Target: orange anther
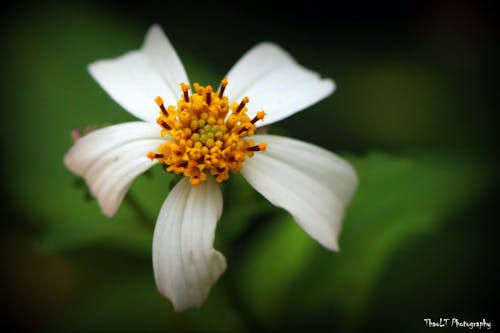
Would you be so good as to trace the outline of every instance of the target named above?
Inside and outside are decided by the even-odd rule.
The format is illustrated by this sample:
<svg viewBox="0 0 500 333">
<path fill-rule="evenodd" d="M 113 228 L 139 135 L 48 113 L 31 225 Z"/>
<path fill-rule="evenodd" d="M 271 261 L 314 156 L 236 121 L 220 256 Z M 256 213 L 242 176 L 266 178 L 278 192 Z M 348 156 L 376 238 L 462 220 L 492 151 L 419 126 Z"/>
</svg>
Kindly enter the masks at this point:
<svg viewBox="0 0 500 333">
<path fill-rule="evenodd" d="M 158 95 L 155 99 L 155 103 L 156 102 L 158 106 L 160 106 L 164 104 L 163 99 L 159 96 Z"/>
<path fill-rule="evenodd" d="M 218 96 L 220 98 L 222 98 L 224 91 L 228 83 L 228 82 L 227 78 L 223 78 L 225 79 L 221 80 L 221 86 Z"/>
<path fill-rule="evenodd" d="M 235 113 L 239 113 L 245 106 L 249 101 L 249 99 L 246 95 L 242 100 L 237 108 Z"/>
<path fill-rule="evenodd" d="M 210 85 L 205 88 L 206 96 L 206 101 L 209 106 L 211 102 L 212 87 Z"/>
<path fill-rule="evenodd" d="M 164 154 L 161 154 L 150 152 L 147 155 L 147 157 L 153 160 L 155 159 L 164 158 Z"/>
<path fill-rule="evenodd" d="M 189 102 L 189 97 L 188 93 L 190 86 L 188 84 L 182 83 L 180 85 L 183 92 L 183 95 L 185 102 Z"/>
<path fill-rule="evenodd" d="M 238 134 L 240 134 L 251 129 L 253 127 L 253 123 L 249 122 L 248 123 L 244 123 L 246 124 L 239 130 Z"/>
<path fill-rule="evenodd" d="M 251 123 L 254 124 L 258 121 L 264 119 L 264 118 L 266 115 L 267 114 L 263 111 L 259 111 L 259 113 L 258 111 L 256 115 L 251 121 Z"/>
<path fill-rule="evenodd" d="M 167 130 L 171 130 L 171 127 L 164 121 L 160 118 L 157 119 L 157 124 L 161 126 L 162 127 Z"/>
<path fill-rule="evenodd" d="M 165 117 L 168 117 L 168 113 L 164 105 L 162 98 L 159 96 L 155 98 L 155 101 L 159 107 L 160 107 L 161 111 Z"/>
<path fill-rule="evenodd" d="M 246 150 L 249 151 L 263 151 L 267 148 L 267 144 L 265 143 L 260 143 L 259 145 L 255 146 L 247 147 Z"/>
</svg>

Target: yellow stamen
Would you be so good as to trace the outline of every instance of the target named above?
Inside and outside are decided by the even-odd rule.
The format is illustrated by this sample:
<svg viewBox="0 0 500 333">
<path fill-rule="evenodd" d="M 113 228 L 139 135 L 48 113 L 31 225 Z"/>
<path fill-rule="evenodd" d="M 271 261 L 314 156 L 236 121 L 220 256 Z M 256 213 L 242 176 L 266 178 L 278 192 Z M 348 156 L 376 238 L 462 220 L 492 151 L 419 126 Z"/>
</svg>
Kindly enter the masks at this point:
<svg viewBox="0 0 500 333">
<path fill-rule="evenodd" d="M 265 117 L 265 111 L 259 111 L 252 120 L 248 117 L 246 105 L 249 101 L 249 97 L 244 97 L 239 104 L 235 103 L 230 104 L 228 97 L 223 95 L 228 82 L 226 77 L 221 82 L 221 90 L 215 94 L 211 86 L 202 86 L 197 83 L 192 84 L 196 92 L 189 96 L 188 92 L 190 87 L 184 83 L 180 83 L 183 95 L 176 105 L 164 106 L 160 96 L 155 99 L 161 110 L 157 122 L 163 129 L 162 136 L 169 134 L 169 140 L 159 146 L 157 152 L 148 152 L 147 157 L 167 165 L 166 171 L 173 172 L 189 177 L 192 185 L 196 186 L 207 179 L 208 175 L 213 175 L 218 183 L 228 180 L 230 171 L 238 172 L 242 170 L 245 159 L 253 156 L 254 152 L 263 151 L 266 147 L 265 142 L 257 145 L 251 140 L 246 139 L 255 133 L 256 128 L 255 123 Z"/>
<path fill-rule="evenodd" d="M 206 95 L 206 101 L 207 105 L 210 105 L 211 103 L 212 88 L 211 86 L 207 86 L 205 89 Z"/>
<path fill-rule="evenodd" d="M 227 78 L 223 78 L 225 79 L 221 80 L 221 86 L 218 96 L 220 98 L 222 98 L 226 87 L 228 83 L 228 82 Z"/>
<path fill-rule="evenodd" d="M 247 123 L 240 129 L 238 133 L 241 134 L 246 131 L 248 131 L 253 128 L 253 122 L 248 122 L 250 123 Z"/>
<path fill-rule="evenodd" d="M 257 112 L 256 116 L 252 119 L 251 123 L 254 124 L 259 120 L 261 120 L 265 117 L 266 113 L 264 111 L 260 111 L 258 112 Z"/>
<path fill-rule="evenodd" d="M 167 117 L 168 117 L 168 113 L 166 109 L 165 108 L 163 101 L 163 99 L 159 96 L 155 98 L 155 101 L 160 108 L 162 113 Z"/>
<path fill-rule="evenodd" d="M 189 97 L 188 93 L 190 86 L 188 84 L 182 83 L 180 85 L 183 92 L 184 100 L 185 102 L 189 102 Z"/>
<path fill-rule="evenodd" d="M 171 129 L 170 125 L 167 124 L 166 121 L 163 120 L 159 118 L 158 117 L 157 122 L 158 124 L 167 130 L 170 130 Z"/>
<path fill-rule="evenodd" d="M 258 145 L 245 148 L 248 150 L 246 151 L 263 151 L 267 148 L 267 144 L 265 143 L 261 143 Z"/>
<path fill-rule="evenodd" d="M 240 103 L 238 107 L 235 112 L 235 113 L 239 113 L 245 106 L 248 102 L 249 104 L 249 98 L 245 96 Z"/>
<path fill-rule="evenodd" d="M 147 157 L 151 159 L 151 160 L 164 158 L 164 156 L 165 155 L 152 152 L 149 152 L 147 155 Z"/>
<path fill-rule="evenodd" d="M 156 102 L 158 106 L 163 105 L 163 99 L 159 96 L 158 95 L 155 99 L 155 103 Z"/>
</svg>

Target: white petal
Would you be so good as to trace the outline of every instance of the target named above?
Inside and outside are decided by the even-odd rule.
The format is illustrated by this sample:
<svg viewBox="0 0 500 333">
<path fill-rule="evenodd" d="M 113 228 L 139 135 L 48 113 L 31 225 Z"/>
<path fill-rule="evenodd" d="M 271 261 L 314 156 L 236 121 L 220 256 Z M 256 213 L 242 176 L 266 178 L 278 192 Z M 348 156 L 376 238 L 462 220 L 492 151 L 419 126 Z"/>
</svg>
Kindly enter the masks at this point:
<svg viewBox="0 0 500 333">
<path fill-rule="evenodd" d="M 141 49 L 132 51 L 113 59 L 101 60 L 90 64 L 88 68 L 90 73 L 94 78 L 111 97 L 126 110 L 142 120 L 154 123 L 158 115 L 158 108 L 154 100 L 158 96 L 162 97 L 166 105 L 175 104 L 181 95 L 180 82 L 188 83 L 188 79 L 182 63 L 168 39 L 158 25 L 153 25 L 148 31 Z"/>
<path fill-rule="evenodd" d="M 246 95 L 251 101 L 247 104 L 249 116 L 251 120 L 257 111 L 264 110 L 267 114 L 264 120 L 259 122 L 257 126 L 265 126 L 289 116 L 317 102 L 331 94 L 335 88 L 334 82 L 330 79 L 321 79 L 318 73 L 311 71 L 300 65 L 285 51 L 275 44 L 267 42 L 258 45 L 248 51 L 233 67 L 227 75 L 229 83 L 225 93 L 231 101 L 238 102 Z"/>
<path fill-rule="evenodd" d="M 207 296 L 211 287 L 219 277 L 226 270 L 226 261 L 223 255 L 213 248 L 215 228 L 222 211 L 222 195 L 218 185 L 212 178 L 208 177 L 207 181 L 202 182 L 197 186 L 192 186 L 187 178 L 182 179 L 169 194 L 161 209 L 154 232 L 153 247 L 153 265 L 157 287 L 163 295 L 171 300 L 176 311 L 181 311 L 187 308 L 201 305 Z"/>
<path fill-rule="evenodd" d="M 100 129 L 92 132 L 79 139 L 66 155 L 64 161 L 66 167 L 74 173 L 83 177 L 86 181 L 92 195 L 96 198 L 103 213 L 108 216 L 114 216 L 122 200 L 135 177 L 151 167 L 155 163 L 145 156 L 149 151 L 155 151 L 160 144 L 164 143 L 165 139 L 160 137 L 160 129 L 157 125 L 153 125 L 145 122 L 129 122 Z"/>
<path fill-rule="evenodd" d="M 317 146 L 297 140 L 273 135 L 255 135 L 253 138 L 256 143 L 267 142 L 267 151 L 255 153 L 253 157 L 245 160 L 242 174 L 252 186 L 272 203 L 287 210 L 304 230 L 324 246 L 332 250 L 338 250 L 338 238 L 345 209 L 352 197 L 357 186 L 357 177 L 353 168 L 345 161 L 331 152 Z"/>
</svg>

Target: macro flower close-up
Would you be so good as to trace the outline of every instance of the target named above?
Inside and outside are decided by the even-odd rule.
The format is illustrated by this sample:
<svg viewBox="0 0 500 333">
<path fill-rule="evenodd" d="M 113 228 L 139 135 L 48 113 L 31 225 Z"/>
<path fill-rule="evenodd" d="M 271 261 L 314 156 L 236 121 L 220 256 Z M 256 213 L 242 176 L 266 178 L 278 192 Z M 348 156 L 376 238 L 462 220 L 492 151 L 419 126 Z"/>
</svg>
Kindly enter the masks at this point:
<svg viewBox="0 0 500 333">
<path fill-rule="evenodd" d="M 333 81 L 303 67 L 277 45 L 267 42 L 259 44 L 247 52 L 232 68 L 217 89 L 195 83 L 192 91 L 184 68 L 174 49 L 159 26 L 153 25 L 147 33 L 142 47 L 114 59 L 98 61 L 89 65 L 89 72 L 110 96 L 126 110 L 141 120 L 101 128 L 79 138 L 64 159 L 67 169 L 84 178 L 104 215 L 113 216 L 135 178 L 157 163 L 163 165 L 167 171 L 184 176 L 170 192 L 160 210 L 154 231 L 153 248 L 153 264 L 156 283 L 161 293 L 172 301 L 177 311 L 202 304 L 214 283 L 226 269 L 225 256 L 213 248 L 216 224 L 222 213 L 222 194 L 218 184 L 228 180 L 231 172 L 240 172 L 253 187 L 273 204 L 288 211 L 299 225 L 313 238 L 329 250 L 338 250 L 338 239 L 344 214 L 357 186 L 357 177 L 353 168 L 343 159 L 320 147 L 287 137 L 258 133 L 259 129 L 294 114 L 330 95 L 336 89 Z"/>
<path fill-rule="evenodd" d="M 317 2 L 260 2 L 83 1 L 59 2 L 22 0 L 2 3 L 1 86 L 3 112 L 0 133 L 2 154 L 0 260 L 4 326 L 21 332 L 80 333 L 166 332 L 209 333 L 298 332 L 385 333 L 497 329 L 496 300 L 500 294 L 496 264 L 498 260 L 497 185 L 498 173 L 495 70 L 497 61 L 494 6 L 468 0 L 395 3 Z"/>
</svg>

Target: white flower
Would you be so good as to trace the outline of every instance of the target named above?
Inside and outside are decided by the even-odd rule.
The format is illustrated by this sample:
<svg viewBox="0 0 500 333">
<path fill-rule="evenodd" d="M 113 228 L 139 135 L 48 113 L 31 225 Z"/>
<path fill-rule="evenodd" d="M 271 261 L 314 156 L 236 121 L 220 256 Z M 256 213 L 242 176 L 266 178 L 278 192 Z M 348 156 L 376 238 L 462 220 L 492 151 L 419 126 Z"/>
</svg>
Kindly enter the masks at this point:
<svg viewBox="0 0 500 333">
<path fill-rule="evenodd" d="M 229 72 L 216 93 L 210 86 L 194 85 L 196 91 L 191 93 L 184 68 L 174 49 L 159 26 L 155 25 L 149 29 L 142 47 L 114 59 L 97 61 L 89 66 L 89 72 L 116 102 L 141 120 L 111 126 L 94 131 L 80 138 L 66 155 L 64 161 L 67 168 L 84 178 L 105 215 L 113 217 L 135 177 L 158 163 L 166 164 L 166 169 L 186 176 L 172 189 L 160 210 L 154 233 L 153 246 L 153 265 L 156 283 L 161 293 L 172 301 L 177 311 L 202 304 L 211 287 L 226 268 L 225 257 L 213 248 L 215 228 L 222 211 L 222 194 L 217 182 L 224 182 L 229 176 L 229 171 L 239 171 L 254 188 L 275 205 L 288 211 L 307 233 L 328 249 L 338 250 L 337 241 L 345 209 L 357 187 L 357 175 L 349 164 L 329 151 L 305 142 L 274 135 L 254 135 L 257 127 L 273 123 L 289 116 L 323 99 L 334 91 L 334 83 L 301 66 L 287 53 L 274 43 L 261 43 L 247 52 Z"/>
</svg>

